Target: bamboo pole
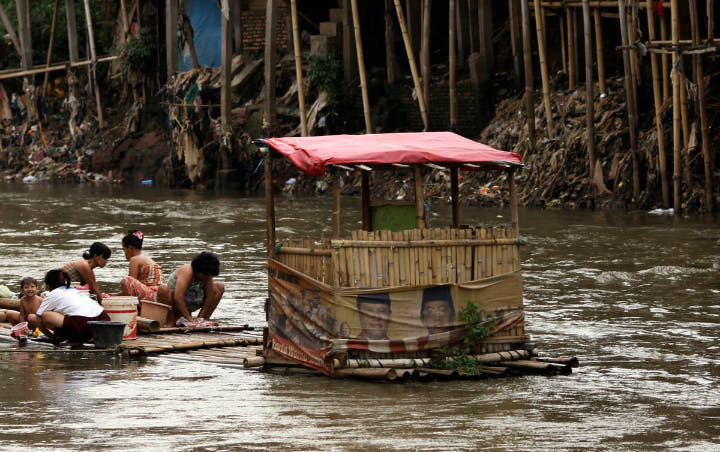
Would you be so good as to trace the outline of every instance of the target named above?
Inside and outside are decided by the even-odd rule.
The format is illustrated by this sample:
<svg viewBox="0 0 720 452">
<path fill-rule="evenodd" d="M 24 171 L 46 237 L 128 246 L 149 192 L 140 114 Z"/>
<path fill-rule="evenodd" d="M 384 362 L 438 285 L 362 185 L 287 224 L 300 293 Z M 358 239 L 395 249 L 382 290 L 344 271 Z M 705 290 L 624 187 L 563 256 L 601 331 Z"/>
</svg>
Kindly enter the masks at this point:
<svg viewBox="0 0 720 452">
<path fill-rule="evenodd" d="M 519 29 L 518 10 L 519 0 L 508 0 L 508 10 L 510 29 L 511 50 L 513 65 L 513 71 L 517 80 L 520 80 L 521 65 L 520 60 L 518 38 Z"/>
<path fill-rule="evenodd" d="M 302 66 L 301 42 L 300 38 L 297 5 L 297 0 L 290 0 L 291 9 L 291 13 L 293 40 L 294 56 L 295 61 L 296 77 L 298 88 L 298 102 L 301 125 L 301 132 L 302 136 L 309 136 L 305 101 L 304 84 Z"/>
<path fill-rule="evenodd" d="M 431 22 L 431 0 L 423 0 L 422 21 L 421 48 L 420 56 L 421 60 L 422 72 L 423 94 L 426 101 L 426 106 L 429 107 L 430 101 L 431 62 L 430 61 L 430 44 Z"/>
<path fill-rule="evenodd" d="M 483 237 L 472 239 L 429 239 L 417 240 L 403 235 L 401 239 L 395 239 L 386 241 L 347 239 L 335 239 L 330 241 L 330 248 L 335 249 L 342 249 L 343 247 L 354 248 L 366 248 L 370 247 L 375 248 L 399 248 L 403 249 L 431 247 L 472 246 L 516 245 L 519 243 L 515 238 L 491 238 Z M 319 250 L 316 254 L 323 254 Z M 485 229 L 480 230 L 485 232 Z"/>
<path fill-rule="evenodd" d="M 74 67 L 89 66 L 92 61 L 82 61 L 69 64 L 58 64 L 48 67 L 40 67 L 25 71 L 21 70 L 19 71 L 14 69 L 7 71 L 0 71 L 0 80 L 27 76 L 42 73 L 65 70 L 69 67 Z M 108 57 L 98 58 L 96 62 L 99 63 L 112 61 L 118 59 L 117 55 Z"/>
<path fill-rule="evenodd" d="M 333 229 L 335 238 L 340 238 L 342 231 L 341 203 L 340 171 L 334 171 L 332 176 L 334 208 L 333 209 L 333 221 L 334 227 Z"/>
<path fill-rule="evenodd" d="M 695 57 L 695 73 L 697 85 L 698 105 L 700 120 L 703 162 L 704 166 L 705 196 L 706 210 L 711 213 L 714 211 L 713 190 L 712 157 L 710 146 L 710 140 L 709 127 L 706 108 L 706 103 L 705 80 L 702 54 Z M 690 0 L 693 29 L 693 43 L 698 46 L 700 42 L 698 10 L 696 0 Z"/>
<path fill-rule="evenodd" d="M 167 78 L 168 80 L 178 71 L 178 51 L 177 28 L 178 4 L 178 0 L 165 0 L 165 21 L 166 25 L 165 30 Z M 66 0 L 66 2 L 71 2 L 74 0 Z"/>
<path fill-rule="evenodd" d="M 393 14 L 394 6 L 391 0 L 384 0 L 384 12 L 385 34 L 385 52 L 387 84 L 391 87 L 396 81 L 398 77 L 397 72 L 398 72 L 397 61 L 395 52 L 394 39 Z"/>
<path fill-rule="evenodd" d="M 332 376 L 336 378 L 349 377 L 371 380 L 383 380 L 394 381 L 398 379 L 397 373 L 394 369 L 376 368 L 342 368 L 334 370 Z"/>
<path fill-rule="evenodd" d="M 456 24 L 455 20 L 456 16 L 455 12 L 456 6 L 455 0 L 449 0 L 449 19 L 448 35 L 449 49 L 449 99 L 450 121 L 450 129 L 454 131 L 457 127 L 457 110 L 456 87 Z"/>
<path fill-rule="evenodd" d="M 0 309 L 8 309 L 16 311 L 20 311 L 20 304 L 19 299 L 4 298 L 0 298 Z"/>
<path fill-rule="evenodd" d="M 149 333 L 157 333 L 160 329 L 160 323 L 156 320 L 141 317 L 137 316 L 137 327 L 139 331 Z"/>
<path fill-rule="evenodd" d="M 670 68 L 670 56 L 664 53 L 661 58 L 661 62 L 662 68 L 661 72 L 663 88 L 663 101 L 670 99 L 671 95 L 671 86 L 670 79 L 672 75 Z M 665 17 L 664 15 L 659 17 L 660 31 L 661 41 L 668 41 L 668 32 Z"/>
<path fill-rule="evenodd" d="M 712 45 L 714 38 L 714 19 L 715 17 L 714 12 L 714 8 L 715 0 L 707 0 L 706 5 L 707 28 L 708 32 L 708 44 Z"/>
<path fill-rule="evenodd" d="M 22 57 L 22 48 L 18 37 L 15 32 L 13 27 L 1 3 L 0 6 L 0 19 L 2 22 L 7 34 L 10 36 L 13 45 L 18 53 L 18 55 Z"/>
<path fill-rule="evenodd" d="M 546 57 L 546 53 L 542 14 L 543 10 L 540 5 L 540 0 L 534 0 L 535 6 L 535 18 L 538 43 L 539 60 L 543 90 L 548 138 L 555 138 L 555 131 L 551 104 L 550 93 L 549 77 Z"/>
<path fill-rule="evenodd" d="M 32 67 L 32 41 L 30 15 L 30 9 L 29 0 L 16 0 L 16 9 L 17 15 L 19 40 L 22 51 L 21 55 L 22 67 L 25 71 Z"/>
<path fill-rule="evenodd" d="M 595 155 L 595 137 L 594 114 L 593 77 L 593 63 L 592 40 L 591 22 L 589 0 L 583 0 L 584 45 L 586 97 L 586 120 L 587 136 L 586 140 L 588 160 L 588 174 L 591 179 L 594 175 Z"/>
<path fill-rule="evenodd" d="M 476 52 L 476 42 L 477 36 L 475 28 L 475 22 L 477 15 L 473 13 L 473 7 L 477 5 L 476 2 L 478 0 L 467 0 L 468 31 L 470 50 L 471 55 Z"/>
<path fill-rule="evenodd" d="M 507 171 L 508 181 L 508 186 L 510 197 L 509 202 L 510 206 L 511 222 L 516 235 L 519 233 L 519 225 L 518 204 L 517 191 L 515 183 L 515 170 Z"/>
<path fill-rule="evenodd" d="M 357 0 L 351 0 L 353 24 L 356 48 L 358 69 L 360 80 L 360 84 L 362 96 L 364 117 L 365 119 L 366 133 L 371 134 L 373 133 L 373 128 L 371 118 L 368 92 L 365 65 L 364 61 L 362 41 L 358 8 L 357 4 Z"/>
<path fill-rule="evenodd" d="M 454 166 L 450 168 L 451 174 L 450 178 L 451 180 L 451 191 L 452 213 L 452 225 L 454 228 L 458 228 L 460 223 L 459 206 L 459 187 L 458 178 L 459 176 L 457 167 Z"/>
<path fill-rule="evenodd" d="M 682 139 L 681 132 L 681 88 L 680 84 L 681 70 L 681 57 L 677 47 L 673 57 L 673 69 L 671 73 L 672 82 L 673 100 L 673 164 L 674 200 L 673 202 L 675 213 L 679 215 L 681 204 L 681 183 L 680 178 Z M 673 43 L 677 45 L 679 38 L 679 21 L 678 0 L 671 0 L 671 33 Z"/>
<path fill-rule="evenodd" d="M 265 66 L 264 70 L 265 88 L 265 97 L 264 108 L 266 129 L 266 133 L 271 136 L 274 132 L 276 125 L 276 88 L 275 80 L 277 56 L 276 51 L 277 35 L 276 31 L 277 23 L 277 0 L 268 0 L 266 4 L 265 45 Z"/>
<path fill-rule="evenodd" d="M 604 47 L 602 33 L 600 9 L 595 7 L 593 10 L 595 30 L 595 35 L 598 75 L 598 84 L 600 91 L 601 98 L 604 98 L 607 92 L 605 76 L 604 53 Z"/>
<path fill-rule="evenodd" d="M 635 202 L 639 201 L 640 192 L 639 165 L 637 153 L 636 120 L 636 112 L 633 107 L 634 105 L 631 66 L 629 52 L 629 47 L 627 25 L 625 18 L 625 0 L 618 0 L 618 4 L 623 50 L 624 84 L 626 95 L 626 101 L 628 113 L 628 123 L 630 139 L 630 148 L 633 165 L 633 198 Z"/>
<path fill-rule="evenodd" d="M 265 146 L 263 150 L 264 158 L 264 171 L 265 187 L 266 209 L 266 234 L 268 258 L 275 258 L 275 244 L 276 240 L 275 221 L 275 211 L 272 178 L 273 168 L 273 164 L 271 155 L 272 153 L 269 147 Z"/>
<path fill-rule="evenodd" d="M 658 56 L 650 52 L 649 59 L 650 57 L 651 67 L 653 87 L 653 93 L 655 113 L 654 117 L 656 129 L 661 184 L 662 198 L 662 204 L 663 208 L 668 208 L 669 204 L 669 191 L 667 179 L 667 160 L 665 152 L 665 145 L 661 114 L 662 110 L 662 84 L 661 77 L 659 73 Z M 647 5 L 646 9 L 648 24 L 648 37 L 651 42 L 656 39 L 655 26 L 652 8 L 652 0 L 647 0 Z"/>
<path fill-rule="evenodd" d="M 51 58 L 55 35 L 55 31 L 57 20 L 59 5 L 59 0 L 55 0 L 54 5 L 52 24 L 51 26 L 50 41 L 48 47 L 46 62 L 46 68 L 50 67 Z M 41 94 L 44 98 L 47 94 L 47 87 L 49 79 L 49 72 L 45 72 L 44 80 L 43 82 Z"/>
<path fill-rule="evenodd" d="M 535 107 L 533 83 L 533 77 L 530 28 L 528 0 L 521 0 L 522 35 L 524 65 L 525 87 L 525 107 L 527 118 L 528 136 L 529 140 L 528 147 L 531 153 L 535 152 Z"/>
<path fill-rule="evenodd" d="M 568 89 L 572 90 L 576 89 L 577 80 L 576 59 L 576 54 L 575 47 L 576 43 L 575 30 L 575 10 L 570 8 L 564 8 L 565 12 L 567 29 L 567 38 L 568 70 Z"/>
<path fill-rule="evenodd" d="M 421 166 L 418 164 L 414 164 L 414 175 L 415 197 L 416 210 L 417 226 L 418 229 L 424 229 L 426 225 L 424 209 L 424 205 L 423 182 Z"/>
<path fill-rule="evenodd" d="M 394 0 L 398 19 L 409 63 L 421 114 L 425 131 L 429 130 L 429 123 L 425 98 L 422 92 L 418 71 L 413 52 L 412 47 L 408 33 L 400 0 Z"/>
<path fill-rule="evenodd" d="M 221 125 L 224 134 L 231 134 L 231 123 L 230 118 L 232 106 L 231 104 L 232 58 L 232 28 L 230 7 L 229 0 L 221 0 L 221 84 Z M 225 169 L 226 165 L 222 164 L 218 164 L 218 169 Z M 223 146 L 223 151 L 226 152 L 226 146 Z M 224 161 L 222 163 L 228 163 Z"/>
<path fill-rule="evenodd" d="M 103 114 L 99 88 L 97 80 L 96 66 L 97 60 L 96 56 L 94 35 L 92 23 L 92 18 L 89 4 L 89 0 L 84 0 L 86 23 L 88 34 L 88 39 L 90 47 L 91 67 L 92 76 L 95 95 L 96 106 L 98 115 L 99 128 L 104 128 L 104 118 Z"/>
</svg>

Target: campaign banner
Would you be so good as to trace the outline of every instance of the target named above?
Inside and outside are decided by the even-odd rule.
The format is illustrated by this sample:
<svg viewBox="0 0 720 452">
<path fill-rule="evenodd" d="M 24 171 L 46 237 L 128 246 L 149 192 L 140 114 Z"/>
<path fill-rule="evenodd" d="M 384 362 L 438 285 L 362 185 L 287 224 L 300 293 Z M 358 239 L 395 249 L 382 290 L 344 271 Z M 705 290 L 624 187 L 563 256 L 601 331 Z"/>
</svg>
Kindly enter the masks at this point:
<svg viewBox="0 0 720 452">
<path fill-rule="evenodd" d="M 411 287 L 404 286 L 378 289 L 336 288 L 317 281 L 271 258 L 268 265 L 269 285 L 268 319 L 270 347 L 282 356 L 326 373 L 331 373 L 330 359 L 333 354 L 354 350 L 365 350 L 377 353 L 407 352 L 437 348 L 460 341 L 465 335 L 465 323 L 459 314 L 471 302 L 477 306 L 481 317 L 492 329 L 491 334 L 520 325 L 524 321 L 521 277 L 519 271 L 464 283 Z"/>
</svg>

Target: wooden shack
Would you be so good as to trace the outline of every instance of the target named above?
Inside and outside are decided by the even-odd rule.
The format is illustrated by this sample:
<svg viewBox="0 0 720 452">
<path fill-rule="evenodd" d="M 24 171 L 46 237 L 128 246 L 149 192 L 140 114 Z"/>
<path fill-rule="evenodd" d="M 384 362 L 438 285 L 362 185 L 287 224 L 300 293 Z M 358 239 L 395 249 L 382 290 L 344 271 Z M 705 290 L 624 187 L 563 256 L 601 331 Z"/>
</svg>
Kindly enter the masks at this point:
<svg viewBox="0 0 720 452">
<path fill-rule="evenodd" d="M 261 140 L 265 150 L 269 293 L 267 308 L 268 329 L 264 347 L 265 364 L 285 364 L 289 361 L 332 375 L 352 367 L 428 367 L 433 357 L 452 359 L 457 352 L 477 356 L 517 351 L 517 358 L 527 357 L 530 346 L 524 324 L 514 172 L 522 166 L 519 154 L 497 150 L 450 132 L 377 134 L 273 138 Z M 334 182 L 334 237 L 276 237 L 272 173 L 272 154 L 283 156 L 311 177 L 331 172 Z M 511 223 L 494 227 L 461 225 L 458 192 L 459 171 L 499 171 L 507 173 Z M 452 216 L 447 227 L 428 228 L 422 184 L 422 170 L 427 166 L 447 168 L 451 176 Z M 415 198 L 410 202 L 371 200 L 368 173 L 383 167 L 415 175 Z M 362 171 L 362 230 L 342 231 L 339 174 L 352 170 Z M 468 350 L 466 338 L 479 326 L 486 329 L 483 337 Z"/>
</svg>

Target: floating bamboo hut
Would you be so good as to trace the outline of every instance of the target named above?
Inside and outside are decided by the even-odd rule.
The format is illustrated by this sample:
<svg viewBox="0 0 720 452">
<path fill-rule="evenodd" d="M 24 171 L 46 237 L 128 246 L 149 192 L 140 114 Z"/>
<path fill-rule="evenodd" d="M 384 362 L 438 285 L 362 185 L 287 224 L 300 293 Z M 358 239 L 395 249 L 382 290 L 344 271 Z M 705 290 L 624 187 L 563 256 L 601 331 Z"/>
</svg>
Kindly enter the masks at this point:
<svg viewBox="0 0 720 452">
<path fill-rule="evenodd" d="M 266 366 L 296 364 L 333 376 L 361 376 L 391 379 L 391 375 L 370 368 L 432 369 L 437 363 L 469 356 L 483 365 L 505 361 L 526 369 L 549 366 L 529 361 L 535 351 L 525 328 L 520 267 L 517 205 L 514 174 L 522 165 L 518 154 L 498 150 L 449 132 L 424 132 L 264 139 L 265 152 L 269 297 L 266 308 L 268 327 L 263 345 Z M 309 176 L 322 176 L 328 171 L 334 180 L 333 237 L 276 237 L 274 199 L 272 181 L 273 156 L 284 156 Z M 461 223 L 457 185 L 460 171 L 500 171 L 507 175 L 511 223 L 499 226 L 469 226 Z M 427 168 L 444 168 L 450 173 L 452 190 L 452 216 L 445 227 L 428 227 L 421 174 Z M 414 200 L 406 201 L 370 199 L 369 173 L 383 168 L 413 174 L 415 182 Z M 342 231 L 342 205 L 338 177 L 349 171 L 362 171 L 362 229 Z M 479 327 L 483 332 L 475 342 L 467 343 Z M 503 374 L 503 369 L 484 369 L 489 373 Z"/>
</svg>

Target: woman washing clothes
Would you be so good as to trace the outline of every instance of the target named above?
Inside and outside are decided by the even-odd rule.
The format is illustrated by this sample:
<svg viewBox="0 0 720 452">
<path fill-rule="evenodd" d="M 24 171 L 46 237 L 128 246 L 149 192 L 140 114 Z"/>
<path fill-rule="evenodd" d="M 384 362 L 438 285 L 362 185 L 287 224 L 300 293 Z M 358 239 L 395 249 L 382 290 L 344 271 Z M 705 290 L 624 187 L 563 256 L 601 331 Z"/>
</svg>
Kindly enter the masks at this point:
<svg viewBox="0 0 720 452">
<path fill-rule="evenodd" d="M 158 288 L 166 282 L 162 271 L 159 265 L 150 257 L 142 253 L 142 249 L 144 237 L 143 233 L 138 230 L 131 230 L 122 238 L 122 247 L 125 257 L 129 263 L 129 267 L 128 276 L 123 277 L 121 281 L 121 290 L 120 295 L 135 296 L 140 300 L 157 301 Z"/>
<path fill-rule="evenodd" d="M 92 326 L 87 323 L 91 321 L 110 321 L 109 317 L 103 308 L 87 296 L 82 295 L 76 290 L 70 287 L 71 280 L 69 275 L 61 270 L 50 270 L 45 277 L 46 288 L 50 291 L 43 299 L 35 314 L 28 314 L 28 322 L 38 325 L 41 331 L 56 342 L 67 340 L 74 342 L 85 342 L 93 337 Z"/>
<path fill-rule="evenodd" d="M 94 273 L 94 268 L 103 268 L 107 263 L 111 255 L 111 251 L 108 246 L 100 242 L 95 242 L 90 246 L 89 250 L 84 253 L 81 260 L 69 262 L 61 267 L 60 270 L 65 272 L 71 280 L 67 283 L 76 282 L 80 285 L 87 284 L 91 294 L 95 294 L 98 301 L 102 301 L 102 294 L 98 287 Z"/>
</svg>

